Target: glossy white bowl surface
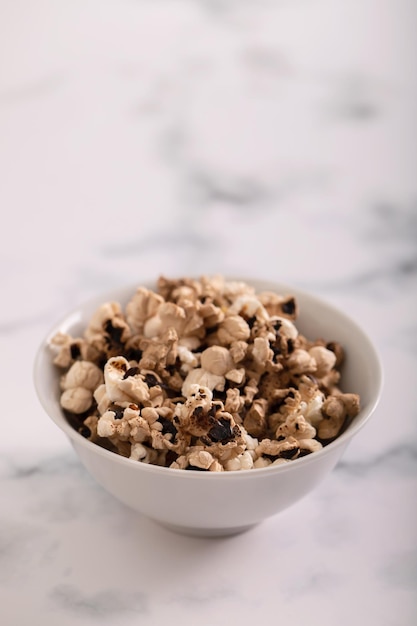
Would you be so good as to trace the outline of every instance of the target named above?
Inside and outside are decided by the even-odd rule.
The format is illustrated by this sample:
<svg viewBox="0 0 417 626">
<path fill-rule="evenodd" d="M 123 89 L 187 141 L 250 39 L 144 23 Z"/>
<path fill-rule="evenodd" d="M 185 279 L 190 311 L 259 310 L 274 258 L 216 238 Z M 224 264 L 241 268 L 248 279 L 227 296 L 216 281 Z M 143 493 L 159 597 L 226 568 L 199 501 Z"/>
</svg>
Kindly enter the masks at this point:
<svg viewBox="0 0 417 626">
<path fill-rule="evenodd" d="M 85 439 L 69 425 L 60 407 L 59 370 L 53 365 L 48 340 L 58 331 L 67 332 L 75 337 L 81 335 L 95 309 L 105 301 L 113 300 L 125 305 L 136 290 L 137 284 L 104 294 L 71 312 L 50 331 L 37 352 L 34 368 L 34 382 L 40 402 L 49 416 L 69 438 L 81 461 L 97 482 L 120 501 L 144 515 L 176 531 L 188 534 L 211 536 L 231 534 L 243 531 L 288 507 L 310 492 L 335 466 L 348 444 L 374 412 L 380 396 L 382 384 L 382 371 L 379 357 L 369 338 L 354 321 L 345 314 L 319 298 L 288 286 L 276 283 L 244 279 L 259 291 L 266 290 L 295 295 L 299 304 L 300 314 L 296 322 L 297 328 L 310 339 L 321 338 L 340 342 L 346 350 L 346 360 L 342 372 L 342 389 L 347 392 L 359 393 L 361 400 L 361 412 L 341 436 L 319 451 L 286 464 L 259 469 L 218 473 L 177 470 L 140 463 L 117 455 Z"/>
</svg>

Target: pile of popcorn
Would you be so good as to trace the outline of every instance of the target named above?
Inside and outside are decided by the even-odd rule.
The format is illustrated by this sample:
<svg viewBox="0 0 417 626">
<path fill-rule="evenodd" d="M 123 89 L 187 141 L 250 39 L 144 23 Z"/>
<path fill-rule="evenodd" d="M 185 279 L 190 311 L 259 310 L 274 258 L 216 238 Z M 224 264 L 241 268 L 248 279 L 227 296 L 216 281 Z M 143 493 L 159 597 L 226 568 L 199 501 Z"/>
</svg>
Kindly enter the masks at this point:
<svg viewBox="0 0 417 626">
<path fill-rule="evenodd" d="M 156 292 L 140 286 L 124 309 L 116 302 L 106 302 L 96 310 L 81 338 L 58 332 L 50 342 L 56 366 L 61 368 L 61 405 L 70 423 L 88 440 L 133 460 L 178 469 L 212 471 L 244 470 L 286 463 L 319 450 L 339 435 L 346 425 L 359 411 L 359 396 L 352 393 L 342 393 L 338 386 L 344 353 L 339 343 L 306 339 L 293 324 L 298 312 L 295 298 L 267 291 L 260 293 L 244 282 L 227 281 L 221 276 L 203 276 L 198 280 L 187 278 L 175 280 L 159 277 Z"/>
</svg>

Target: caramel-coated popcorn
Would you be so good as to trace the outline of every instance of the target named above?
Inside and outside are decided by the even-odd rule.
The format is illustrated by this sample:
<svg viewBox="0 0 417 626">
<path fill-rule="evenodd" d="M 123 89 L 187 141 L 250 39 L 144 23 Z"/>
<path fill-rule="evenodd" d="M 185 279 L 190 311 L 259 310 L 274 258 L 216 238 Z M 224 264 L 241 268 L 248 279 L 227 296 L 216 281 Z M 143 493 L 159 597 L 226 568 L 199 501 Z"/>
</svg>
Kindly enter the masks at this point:
<svg viewBox="0 0 417 626">
<path fill-rule="evenodd" d="M 359 410 L 359 396 L 353 393 L 343 393 L 338 386 L 344 354 L 342 346 L 334 341 L 306 338 L 297 330 L 298 303 L 293 295 L 268 292 L 256 293 L 253 287 L 242 282 L 225 280 L 222 276 L 203 276 L 197 280 L 186 278 L 175 280 L 160 277 L 155 292 L 140 286 L 125 307 L 116 302 L 103 303 L 94 314 L 81 338 L 58 332 L 50 342 L 55 365 L 61 369 L 61 405 L 71 424 L 87 439 L 132 460 L 178 469 L 215 472 L 248 470 L 283 464 L 319 450 L 337 437 Z"/>
</svg>

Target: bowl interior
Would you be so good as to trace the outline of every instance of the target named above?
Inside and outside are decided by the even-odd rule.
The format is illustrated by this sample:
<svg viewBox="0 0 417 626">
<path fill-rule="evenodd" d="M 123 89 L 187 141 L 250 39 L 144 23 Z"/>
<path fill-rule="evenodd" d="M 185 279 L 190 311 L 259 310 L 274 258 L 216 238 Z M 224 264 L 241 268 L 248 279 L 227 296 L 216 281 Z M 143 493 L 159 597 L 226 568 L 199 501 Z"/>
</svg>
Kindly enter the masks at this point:
<svg viewBox="0 0 417 626">
<path fill-rule="evenodd" d="M 313 456 L 322 454 L 330 447 L 341 445 L 355 434 L 371 416 L 379 400 L 382 384 L 382 370 L 379 357 L 371 341 L 360 327 L 348 316 L 328 303 L 312 295 L 283 284 L 237 278 L 253 285 L 257 291 L 274 291 L 278 293 L 294 295 L 298 299 L 300 313 L 296 323 L 297 328 L 309 339 L 322 338 L 327 341 L 338 341 L 345 348 L 346 359 L 342 369 L 341 387 L 344 392 L 359 393 L 361 400 L 361 411 L 344 432 L 333 442 L 320 451 L 296 461 L 294 463 L 306 462 Z M 34 381 L 39 399 L 47 413 L 70 438 L 96 448 L 102 453 L 116 455 L 86 440 L 72 428 L 65 418 L 60 406 L 59 371 L 52 363 L 52 354 L 48 346 L 49 339 L 58 331 L 69 333 L 74 337 L 81 336 L 92 315 L 98 306 L 107 301 L 118 301 L 123 306 L 129 301 L 139 284 L 135 284 L 105 293 L 85 303 L 66 316 L 52 328 L 43 341 L 36 356 L 34 368 Z M 277 466 L 275 470 L 287 468 L 289 466 Z M 153 288 L 154 284 L 149 283 L 144 285 Z M 268 471 L 269 467 L 255 472 Z M 167 469 L 154 467 L 157 471 Z"/>
</svg>

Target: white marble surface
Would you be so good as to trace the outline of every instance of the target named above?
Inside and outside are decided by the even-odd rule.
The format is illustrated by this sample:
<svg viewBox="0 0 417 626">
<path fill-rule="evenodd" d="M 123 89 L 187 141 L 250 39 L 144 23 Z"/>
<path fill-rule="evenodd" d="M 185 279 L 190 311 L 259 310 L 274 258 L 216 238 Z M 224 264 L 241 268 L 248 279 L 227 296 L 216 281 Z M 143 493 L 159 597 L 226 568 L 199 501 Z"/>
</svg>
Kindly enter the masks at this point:
<svg viewBox="0 0 417 626">
<path fill-rule="evenodd" d="M 120 626 L 175 624 L 254 624 L 407 626 L 417 623 L 417 434 L 416 429 L 417 305 L 417 154 L 416 3 L 411 0 L 70 0 L 3 0 L 0 7 L 0 153 L 1 261 L 0 362 L 2 435 L 0 439 L 0 620 L 3 626 L 116 624 Z M 113 286 L 156 277 L 218 272 L 274 279 L 313 291 L 346 310 L 369 332 L 381 354 L 387 379 L 378 412 L 352 443 L 338 467 L 309 497 L 245 535 L 219 540 L 192 539 L 171 534 L 120 505 L 90 479 L 60 431 L 45 416 L 35 396 L 31 371 L 36 348 L 52 324 L 70 307 Z"/>
</svg>

